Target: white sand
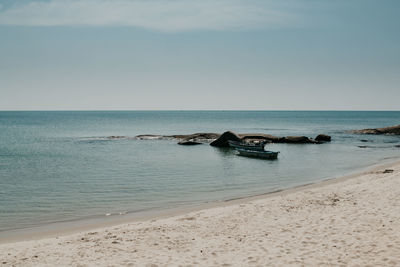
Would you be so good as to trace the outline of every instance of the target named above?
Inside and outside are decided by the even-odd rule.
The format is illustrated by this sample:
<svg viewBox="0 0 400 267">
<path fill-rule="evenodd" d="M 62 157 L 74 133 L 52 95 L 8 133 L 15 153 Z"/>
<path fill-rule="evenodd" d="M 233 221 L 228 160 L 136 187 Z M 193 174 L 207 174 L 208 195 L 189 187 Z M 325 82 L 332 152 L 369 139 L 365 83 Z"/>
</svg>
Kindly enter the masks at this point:
<svg viewBox="0 0 400 267">
<path fill-rule="evenodd" d="M 383 173 L 383 168 L 338 181 L 324 183 L 261 197 L 232 202 L 225 205 L 192 212 L 182 215 L 142 222 L 136 222 L 58 237 L 4 244 L 0 245 L 0 264 L 24 266 L 67 266 L 116 266 L 120 265 L 145 266 L 183 265 L 222 266 L 264 266 L 268 265 L 297 266 L 336 265 L 357 266 L 400 265 L 400 164 L 391 165 L 392 173 Z"/>
</svg>

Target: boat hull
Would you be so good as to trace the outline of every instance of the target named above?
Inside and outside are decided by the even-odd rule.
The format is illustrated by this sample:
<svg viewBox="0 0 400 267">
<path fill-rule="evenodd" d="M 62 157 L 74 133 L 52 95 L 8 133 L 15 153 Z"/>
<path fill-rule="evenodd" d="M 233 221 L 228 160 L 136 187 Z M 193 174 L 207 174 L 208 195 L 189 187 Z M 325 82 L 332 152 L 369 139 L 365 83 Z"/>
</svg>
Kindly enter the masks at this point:
<svg viewBox="0 0 400 267">
<path fill-rule="evenodd" d="M 277 159 L 279 152 L 267 151 L 258 151 L 250 150 L 246 149 L 236 148 L 240 156 L 251 157 L 259 158 L 264 159 Z"/>
<path fill-rule="evenodd" d="M 234 148 L 237 149 L 243 149 L 255 151 L 265 151 L 264 148 L 264 144 L 246 144 L 239 142 L 232 141 L 228 141 L 229 145 Z"/>
</svg>

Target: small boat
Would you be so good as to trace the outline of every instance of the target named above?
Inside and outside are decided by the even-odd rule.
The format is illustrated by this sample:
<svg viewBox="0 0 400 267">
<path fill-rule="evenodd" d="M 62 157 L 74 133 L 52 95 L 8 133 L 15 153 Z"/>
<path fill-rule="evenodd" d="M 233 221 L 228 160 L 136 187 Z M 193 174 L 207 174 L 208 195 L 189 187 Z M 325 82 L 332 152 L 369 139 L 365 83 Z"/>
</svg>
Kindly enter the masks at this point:
<svg viewBox="0 0 400 267">
<path fill-rule="evenodd" d="M 247 149 L 239 148 L 235 148 L 239 153 L 240 156 L 253 157 L 267 159 L 277 159 L 278 155 L 281 152 L 267 151 L 258 151 Z"/>
<path fill-rule="evenodd" d="M 242 142 L 234 141 L 229 140 L 228 142 L 230 147 L 232 147 L 236 149 L 241 148 L 241 149 L 245 149 L 255 151 L 264 151 L 265 142 L 253 143 L 246 143 Z"/>
</svg>

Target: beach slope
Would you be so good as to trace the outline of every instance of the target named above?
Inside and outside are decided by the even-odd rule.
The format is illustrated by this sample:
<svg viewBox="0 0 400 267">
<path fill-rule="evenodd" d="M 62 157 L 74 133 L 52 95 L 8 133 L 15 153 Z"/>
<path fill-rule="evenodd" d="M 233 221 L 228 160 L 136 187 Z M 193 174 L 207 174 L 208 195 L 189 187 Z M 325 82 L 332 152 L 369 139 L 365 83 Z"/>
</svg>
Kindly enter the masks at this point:
<svg viewBox="0 0 400 267">
<path fill-rule="evenodd" d="M 206 266 L 295 265 L 315 266 L 326 265 L 374 266 L 379 265 L 391 266 L 400 264 L 400 163 L 370 171 L 344 179 L 340 179 L 263 196 L 235 201 L 213 207 L 176 216 L 145 221 L 140 221 L 57 237 L 3 244 L 0 245 L 0 265 L 37 266 L 71 265 L 76 266 L 108 266 L 121 265 L 132 266 L 199 265 Z"/>
</svg>

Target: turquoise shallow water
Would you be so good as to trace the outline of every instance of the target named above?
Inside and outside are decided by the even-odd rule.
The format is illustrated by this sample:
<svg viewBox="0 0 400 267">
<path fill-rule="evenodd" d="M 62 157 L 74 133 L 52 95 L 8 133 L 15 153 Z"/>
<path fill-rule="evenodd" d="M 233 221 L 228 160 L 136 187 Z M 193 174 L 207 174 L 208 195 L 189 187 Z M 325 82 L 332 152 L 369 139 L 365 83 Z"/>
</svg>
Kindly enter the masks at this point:
<svg viewBox="0 0 400 267">
<path fill-rule="evenodd" d="M 395 125 L 400 123 L 400 112 L 326 112 L 244 111 L 97 111 L 93 112 L 0 112 L 0 231 L 30 227 L 68 220 L 82 220 L 107 214 L 139 213 L 143 211 L 158 210 L 252 195 L 318 181 L 330 177 L 340 176 L 367 166 L 400 156 L 400 136 L 365 136 L 349 134 L 347 130 Z M 239 157 L 231 150 L 214 148 L 207 145 L 190 147 L 178 146 L 173 140 L 143 140 L 125 139 L 111 140 L 104 138 L 113 135 L 133 137 L 139 134 L 186 134 L 198 132 L 214 132 L 221 133 L 227 130 L 238 132 L 259 132 L 277 135 L 305 135 L 313 137 L 320 133 L 332 135 L 333 142 L 321 145 L 300 145 L 278 144 L 270 145 L 269 149 L 281 151 L 277 161 L 268 161 Z M 358 148 L 366 144 L 369 148 Z M 366 143 L 360 140 L 365 139 L 371 141 Z"/>
</svg>

